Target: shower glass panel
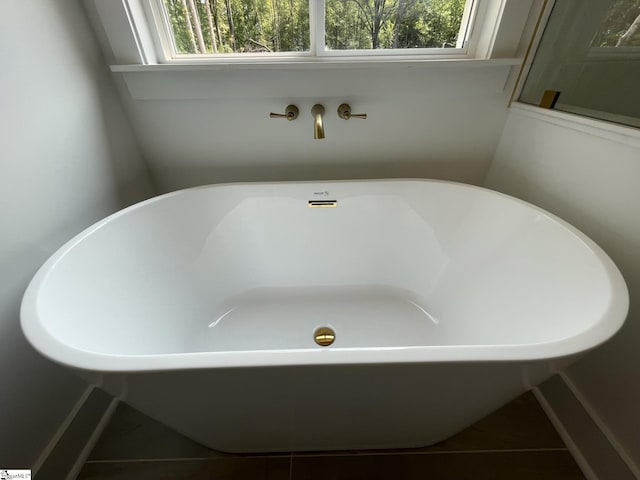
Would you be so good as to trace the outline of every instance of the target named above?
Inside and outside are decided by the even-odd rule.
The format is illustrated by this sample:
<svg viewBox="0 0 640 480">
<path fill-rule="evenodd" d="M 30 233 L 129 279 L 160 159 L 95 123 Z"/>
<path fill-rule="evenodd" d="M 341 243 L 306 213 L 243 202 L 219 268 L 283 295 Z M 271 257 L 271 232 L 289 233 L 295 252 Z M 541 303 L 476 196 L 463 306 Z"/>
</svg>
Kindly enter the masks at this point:
<svg viewBox="0 0 640 480">
<path fill-rule="evenodd" d="M 556 0 L 552 10 L 519 100 L 525 103 L 539 105 L 546 91 L 559 92 L 554 109 L 633 126 L 640 127 L 640 0 Z"/>
</svg>

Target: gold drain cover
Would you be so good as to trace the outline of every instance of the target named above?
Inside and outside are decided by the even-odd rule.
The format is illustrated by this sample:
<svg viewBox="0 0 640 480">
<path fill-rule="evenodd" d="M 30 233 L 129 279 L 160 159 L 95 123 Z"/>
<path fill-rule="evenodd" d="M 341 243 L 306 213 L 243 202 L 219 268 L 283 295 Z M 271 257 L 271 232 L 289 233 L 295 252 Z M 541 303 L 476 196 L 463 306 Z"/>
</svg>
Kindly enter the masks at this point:
<svg viewBox="0 0 640 480">
<path fill-rule="evenodd" d="M 335 331 L 328 327 L 319 327 L 314 333 L 314 338 L 316 343 L 321 346 L 329 346 L 334 342 L 335 338 Z"/>
</svg>

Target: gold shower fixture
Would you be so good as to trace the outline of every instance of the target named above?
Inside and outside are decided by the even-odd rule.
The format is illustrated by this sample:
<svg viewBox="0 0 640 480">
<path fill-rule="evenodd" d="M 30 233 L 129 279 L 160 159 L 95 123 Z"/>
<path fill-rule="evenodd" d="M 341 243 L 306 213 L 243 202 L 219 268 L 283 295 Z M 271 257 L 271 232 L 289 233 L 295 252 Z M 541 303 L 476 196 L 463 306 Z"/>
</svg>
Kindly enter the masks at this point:
<svg viewBox="0 0 640 480">
<path fill-rule="evenodd" d="M 314 336 L 315 341 L 318 345 L 323 346 L 329 346 L 334 342 L 335 338 L 335 332 L 332 328 L 328 327 L 320 327 L 315 331 Z"/>
<path fill-rule="evenodd" d="M 338 107 L 337 111 L 338 115 L 341 119 L 348 120 L 352 118 L 367 119 L 367 113 L 355 114 L 351 112 L 351 108 L 349 104 L 343 103 Z"/>
<path fill-rule="evenodd" d="M 299 114 L 299 108 L 295 105 L 291 104 L 286 107 L 284 114 L 277 113 L 271 112 L 269 116 L 272 118 L 284 118 L 289 121 L 295 120 Z"/>
</svg>

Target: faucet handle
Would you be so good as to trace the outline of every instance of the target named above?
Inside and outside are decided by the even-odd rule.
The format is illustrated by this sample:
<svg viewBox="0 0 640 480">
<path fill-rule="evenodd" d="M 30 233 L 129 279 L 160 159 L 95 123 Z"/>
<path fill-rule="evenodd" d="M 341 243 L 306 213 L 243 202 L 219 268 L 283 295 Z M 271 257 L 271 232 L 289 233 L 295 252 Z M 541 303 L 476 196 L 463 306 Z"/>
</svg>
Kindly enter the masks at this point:
<svg viewBox="0 0 640 480">
<path fill-rule="evenodd" d="M 355 114 L 351 113 L 351 108 L 349 104 L 343 103 L 338 107 L 337 111 L 338 115 L 341 119 L 348 120 L 352 118 L 357 118 L 364 119 L 368 118 L 366 113 L 359 114 Z"/>
<path fill-rule="evenodd" d="M 299 113 L 299 108 L 295 105 L 291 104 L 286 107 L 284 114 L 277 113 L 271 112 L 269 116 L 272 118 L 284 118 L 290 121 L 294 120 L 298 117 Z"/>
</svg>

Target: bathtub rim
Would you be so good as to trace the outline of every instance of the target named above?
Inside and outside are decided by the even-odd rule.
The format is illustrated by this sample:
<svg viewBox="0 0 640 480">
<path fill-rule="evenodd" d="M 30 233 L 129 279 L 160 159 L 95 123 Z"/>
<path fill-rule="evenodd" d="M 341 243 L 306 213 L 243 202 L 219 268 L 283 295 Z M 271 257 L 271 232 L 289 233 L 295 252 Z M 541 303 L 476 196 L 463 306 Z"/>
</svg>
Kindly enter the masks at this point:
<svg viewBox="0 0 640 480">
<path fill-rule="evenodd" d="M 109 372 L 143 372 L 216 368 L 289 366 L 394 363 L 536 361 L 557 359 L 584 353 L 607 341 L 621 328 L 628 314 L 629 304 L 628 288 L 619 269 L 599 245 L 571 224 L 551 213 L 535 205 L 507 194 L 479 186 L 452 181 L 417 178 L 373 179 L 266 182 L 233 182 L 198 186 L 165 193 L 137 203 L 113 213 L 83 230 L 59 248 L 38 270 L 27 287 L 21 304 L 20 321 L 23 333 L 31 345 L 44 356 L 57 363 L 81 370 Z M 84 350 L 62 343 L 44 327 L 37 310 L 37 296 L 49 273 L 76 244 L 115 219 L 138 208 L 195 190 L 225 187 L 281 185 L 323 185 L 341 183 L 405 183 L 449 183 L 457 188 L 478 190 L 519 203 L 556 222 L 585 245 L 597 258 L 607 275 L 611 289 L 611 297 L 618 301 L 609 303 L 609 308 L 597 323 L 573 336 L 547 342 L 526 344 L 419 346 L 359 348 L 318 348 L 238 351 L 192 352 L 144 355 L 110 354 Z"/>
</svg>

